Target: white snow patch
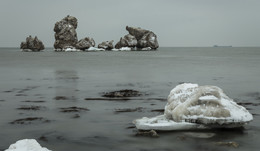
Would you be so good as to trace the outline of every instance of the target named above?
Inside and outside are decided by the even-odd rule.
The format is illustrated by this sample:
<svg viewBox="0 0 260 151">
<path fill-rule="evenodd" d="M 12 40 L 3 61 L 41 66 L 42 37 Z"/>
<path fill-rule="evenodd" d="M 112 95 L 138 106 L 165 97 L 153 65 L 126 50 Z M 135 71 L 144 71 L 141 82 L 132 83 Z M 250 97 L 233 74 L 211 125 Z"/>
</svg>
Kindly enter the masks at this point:
<svg viewBox="0 0 260 151">
<path fill-rule="evenodd" d="M 4 151 L 52 151 L 47 149 L 48 148 L 41 147 L 41 146 L 36 140 L 32 139 L 25 139 L 17 141 L 15 144 L 10 145 L 10 147 Z"/>
<path fill-rule="evenodd" d="M 86 50 L 88 51 L 105 51 L 105 49 L 101 48 L 91 47 Z"/>
<path fill-rule="evenodd" d="M 147 48 L 143 48 L 140 50 L 151 50 L 153 48 L 149 47 L 145 47 Z"/>
<path fill-rule="evenodd" d="M 123 51 L 131 51 L 133 49 L 129 47 L 123 47 L 118 50 Z"/>
</svg>

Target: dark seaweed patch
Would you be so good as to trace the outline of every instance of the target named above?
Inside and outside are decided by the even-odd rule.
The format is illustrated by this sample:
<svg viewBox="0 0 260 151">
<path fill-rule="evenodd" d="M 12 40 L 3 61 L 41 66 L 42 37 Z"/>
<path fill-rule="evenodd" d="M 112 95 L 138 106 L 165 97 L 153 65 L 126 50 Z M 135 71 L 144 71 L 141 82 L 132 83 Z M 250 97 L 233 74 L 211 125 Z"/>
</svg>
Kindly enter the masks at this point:
<svg viewBox="0 0 260 151">
<path fill-rule="evenodd" d="M 68 98 L 64 96 L 57 96 L 53 98 L 56 100 L 67 100 Z"/>
<path fill-rule="evenodd" d="M 86 108 L 76 107 L 69 107 L 65 108 L 60 108 L 60 112 L 65 112 L 63 113 L 70 112 L 79 112 L 84 111 L 88 111 L 90 110 Z"/>
<path fill-rule="evenodd" d="M 24 100 L 26 101 L 22 101 L 22 102 L 35 103 L 42 103 L 47 102 L 42 100 L 36 101 Z"/>
<path fill-rule="evenodd" d="M 83 100 L 88 100 L 86 101 L 91 100 L 95 100 L 108 101 L 127 101 L 131 99 L 127 98 L 86 98 Z"/>
<path fill-rule="evenodd" d="M 29 95 L 23 94 L 19 94 L 21 93 L 14 95 L 16 96 L 27 96 Z"/>
<path fill-rule="evenodd" d="M 36 111 L 37 110 L 46 109 L 46 107 L 42 106 L 23 106 L 19 108 L 16 109 L 21 110 L 31 110 Z"/>
<path fill-rule="evenodd" d="M 151 111 L 151 112 L 155 112 L 164 113 L 165 110 L 163 109 L 154 109 L 152 110 Z"/>
<path fill-rule="evenodd" d="M 102 95 L 104 97 L 112 98 L 121 97 L 137 97 L 142 95 L 139 91 L 126 89 L 125 90 L 121 90 L 117 91 L 107 92 Z"/>
<path fill-rule="evenodd" d="M 119 109 L 115 109 L 116 114 L 117 113 L 128 112 L 142 112 L 143 108 L 141 107 L 137 107 L 139 108 L 130 109 L 132 108 Z"/>
<path fill-rule="evenodd" d="M 12 124 L 33 124 L 31 123 L 36 122 L 47 123 L 51 121 L 49 120 L 48 120 L 42 117 L 27 117 L 29 118 L 24 118 L 15 120 L 9 123 Z"/>
</svg>

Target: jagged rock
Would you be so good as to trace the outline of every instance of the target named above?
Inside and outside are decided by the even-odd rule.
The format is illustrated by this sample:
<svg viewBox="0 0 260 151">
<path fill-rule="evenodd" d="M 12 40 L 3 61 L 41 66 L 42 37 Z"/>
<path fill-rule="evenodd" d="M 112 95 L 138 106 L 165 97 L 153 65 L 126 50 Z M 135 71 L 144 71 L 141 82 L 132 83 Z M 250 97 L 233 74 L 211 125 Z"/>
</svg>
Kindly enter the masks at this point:
<svg viewBox="0 0 260 151">
<path fill-rule="evenodd" d="M 120 39 L 120 41 L 116 44 L 115 48 L 119 49 L 123 47 L 129 47 L 133 48 L 136 47 L 141 49 L 146 48 L 143 50 L 148 50 L 147 48 L 153 49 L 157 49 L 159 46 L 157 39 L 156 33 L 155 35 L 152 31 L 151 31 L 144 29 L 143 29 L 139 27 L 138 28 L 134 27 L 130 27 L 126 26 L 126 30 L 130 33 L 129 34 Z"/>
<path fill-rule="evenodd" d="M 82 39 L 76 44 L 76 48 L 82 50 L 89 49 L 87 48 L 94 47 L 95 46 L 95 42 L 93 38 L 92 38 L 87 37 Z"/>
<path fill-rule="evenodd" d="M 134 48 L 137 44 L 137 39 L 135 38 L 136 37 L 130 34 L 127 35 L 124 35 L 126 36 L 120 38 L 120 40 L 115 46 L 116 49 L 119 49 L 123 47 L 129 47 Z"/>
<path fill-rule="evenodd" d="M 55 40 L 56 40 L 54 44 L 54 48 L 57 49 L 63 49 L 67 46 L 71 46 L 75 47 L 78 41 L 77 36 L 76 30 L 77 26 L 77 19 L 75 17 L 71 16 L 68 15 L 68 16 L 62 19 L 61 21 L 57 22 L 56 23 L 54 27 L 55 36 Z"/>
<path fill-rule="evenodd" d="M 115 41 L 111 40 L 113 41 L 107 41 L 103 42 L 97 46 L 99 47 L 97 48 L 101 48 L 106 50 L 110 50 L 114 48 L 113 43 Z"/>
<path fill-rule="evenodd" d="M 139 42 L 140 38 L 141 40 L 142 38 L 145 34 L 151 32 L 148 30 L 146 30 L 139 27 L 138 28 L 134 27 L 132 27 L 126 26 L 126 29 L 129 33 L 130 34 L 134 36 L 135 36 L 135 37 Z"/>
<path fill-rule="evenodd" d="M 30 36 L 26 38 L 26 42 L 22 42 L 20 46 L 20 49 L 24 49 L 22 50 L 28 49 L 34 51 L 40 51 L 44 49 L 44 46 L 41 40 L 38 39 L 36 35 L 35 38 L 32 38 L 31 34 Z"/>
<path fill-rule="evenodd" d="M 159 46 L 157 39 L 157 37 L 153 32 L 149 32 L 144 35 L 143 36 L 138 42 L 137 47 L 140 48 L 145 48 L 149 47 L 153 49 L 157 49 Z"/>
</svg>

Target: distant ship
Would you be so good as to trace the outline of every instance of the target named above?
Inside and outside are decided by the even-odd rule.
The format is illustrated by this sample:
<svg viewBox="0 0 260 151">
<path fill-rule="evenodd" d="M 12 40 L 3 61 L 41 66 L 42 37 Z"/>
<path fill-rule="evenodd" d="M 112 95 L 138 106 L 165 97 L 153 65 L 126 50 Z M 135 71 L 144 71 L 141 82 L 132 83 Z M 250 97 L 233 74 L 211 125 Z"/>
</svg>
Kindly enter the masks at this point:
<svg viewBox="0 0 260 151">
<path fill-rule="evenodd" d="M 215 45 L 212 47 L 233 47 L 231 45 L 229 46 L 223 46 Z"/>
</svg>

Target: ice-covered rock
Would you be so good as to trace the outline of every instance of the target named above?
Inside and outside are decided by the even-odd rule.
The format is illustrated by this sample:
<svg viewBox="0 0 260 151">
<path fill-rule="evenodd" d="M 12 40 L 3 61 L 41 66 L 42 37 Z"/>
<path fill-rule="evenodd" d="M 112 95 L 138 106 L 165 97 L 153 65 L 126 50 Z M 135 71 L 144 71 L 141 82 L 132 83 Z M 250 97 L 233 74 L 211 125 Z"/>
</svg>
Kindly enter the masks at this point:
<svg viewBox="0 0 260 151">
<path fill-rule="evenodd" d="M 77 42 L 76 47 L 76 48 L 81 50 L 85 50 L 91 47 L 94 47 L 95 46 L 95 42 L 93 38 L 86 37 L 82 39 Z"/>
<path fill-rule="evenodd" d="M 23 49 L 25 51 L 40 51 L 44 49 L 44 46 L 41 40 L 38 39 L 36 35 L 34 39 L 30 34 L 30 36 L 26 38 L 26 41 L 21 43 L 20 48 L 21 49 Z"/>
<path fill-rule="evenodd" d="M 32 139 L 25 139 L 17 141 L 15 144 L 10 145 L 10 147 L 4 151 L 52 151 L 47 149 L 48 148 L 41 147 L 41 146 L 36 140 Z"/>
<path fill-rule="evenodd" d="M 137 39 L 135 38 L 136 37 L 130 34 L 126 35 L 125 36 L 120 38 L 120 40 L 115 46 L 115 48 L 119 49 L 123 47 L 132 47 L 132 48 L 136 47 L 137 43 Z"/>
<path fill-rule="evenodd" d="M 57 49 L 63 49 L 67 46 L 71 46 L 76 47 L 76 45 L 78 41 L 76 30 L 77 26 L 77 20 L 75 17 L 71 16 L 68 15 L 68 16 L 62 19 L 61 21 L 57 22 L 56 23 L 54 27 L 55 36 L 55 40 L 56 40 L 54 44 L 54 48 Z"/>
<path fill-rule="evenodd" d="M 98 47 L 99 48 L 101 48 L 107 50 L 112 50 L 114 48 L 113 43 L 115 41 L 112 40 L 110 41 L 105 41 L 99 44 Z"/>
<path fill-rule="evenodd" d="M 197 84 L 185 83 L 175 87 L 170 93 L 168 97 L 168 101 L 165 107 L 164 115 L 159 116 L 151 118 L 143 117 L 145 118 L 135 120 L 136 128 L 146 130 L 152 129 L 159 130 L 171 130 L 194 129 L 200 129 L 226 127 L 226 128 L 239 127 L 243 126 L 249 122 L 253 120 L 253 116 L 242 106 L 239 105 L 227 96 L 220 87 L 212 86 L 200 86 Z"/>
</svg>

